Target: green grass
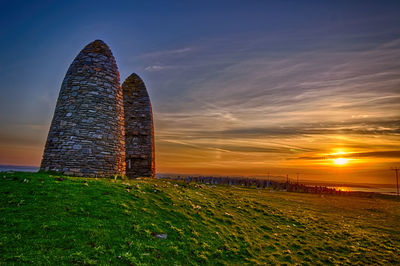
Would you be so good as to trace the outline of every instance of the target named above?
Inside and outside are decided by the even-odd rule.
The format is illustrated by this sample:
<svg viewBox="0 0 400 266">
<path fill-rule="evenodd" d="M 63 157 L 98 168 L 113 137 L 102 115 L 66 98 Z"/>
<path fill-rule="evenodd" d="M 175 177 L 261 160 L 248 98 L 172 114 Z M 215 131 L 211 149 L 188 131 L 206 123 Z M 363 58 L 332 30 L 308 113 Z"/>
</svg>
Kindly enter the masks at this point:
<svg viewBox="0 0 400 266">
<path fill-rule="evenodd" d="M 400 203 L 396 198 L 383 196 L 363 197 L 322 195 L 280 192 L 251 188 L 189 184 L 174 181 L 150 179 L 130 180 L 118 180 L 66 177 L 53 176 L 41 173 L 0 173 L 0 264 L 156 264 L 160 265 L 183 264 L 299 264 L 306 265 L 353 264 L 395 264 L 400 262 Z M 157 238 L 155 234 L 168 234 L 166 239 Z"/>
</svg>

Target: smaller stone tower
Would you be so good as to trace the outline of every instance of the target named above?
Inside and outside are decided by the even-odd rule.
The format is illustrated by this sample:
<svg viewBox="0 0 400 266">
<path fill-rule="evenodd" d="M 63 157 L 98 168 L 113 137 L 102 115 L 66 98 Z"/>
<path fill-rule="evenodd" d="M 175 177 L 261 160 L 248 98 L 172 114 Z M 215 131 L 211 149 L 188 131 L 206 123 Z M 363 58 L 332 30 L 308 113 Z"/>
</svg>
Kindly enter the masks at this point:
<svg viewBox="0 0 400 266">
<path fill-rule="evenodd" d="M 126 165 L 126 174 L 129 178 L 144 177 L 155 177 L 155 159 L 154 134 L 152 108 L 148 93 L 144 83 L 140 77 L 135 74 L 131 74 L 122 84 L 125 121 L 125 143 Z"/>
</svg>

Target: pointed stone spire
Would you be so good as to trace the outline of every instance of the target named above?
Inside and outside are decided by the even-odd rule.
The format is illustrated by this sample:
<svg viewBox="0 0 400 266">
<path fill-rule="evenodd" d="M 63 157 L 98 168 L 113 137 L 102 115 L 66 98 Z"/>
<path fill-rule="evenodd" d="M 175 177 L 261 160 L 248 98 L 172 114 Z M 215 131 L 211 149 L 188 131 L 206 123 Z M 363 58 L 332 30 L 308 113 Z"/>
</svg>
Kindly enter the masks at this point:
<svg viewBox="0 0 400 266">
<path fill-rule="evenodd" d="M 88 176 L 108 176 L 116 174 L 124 174 L 125 166 L 124 118 L 123 109 L 123 96 L 119 78 L 119 74 L 116 62 L 109 47 L 102 40 L 95 40 L 83 48 L 71 64 L 63 81 L 47 140 L 41 165 L 41 170 L 48 171 L 54 171 L 69 175 Z"/>
<path fill-rule="evenodd" d="M 131 74 L 124 82 L 122 85 L 124 102 L 125 126 L 126 170 L 126 174 L 129 178 L 144 177 L 155 177 L 155 157 L 154 134 L 152 109 L 150 99 L 144 83 L 140 77 L 135 74 Z"/>
</svg>

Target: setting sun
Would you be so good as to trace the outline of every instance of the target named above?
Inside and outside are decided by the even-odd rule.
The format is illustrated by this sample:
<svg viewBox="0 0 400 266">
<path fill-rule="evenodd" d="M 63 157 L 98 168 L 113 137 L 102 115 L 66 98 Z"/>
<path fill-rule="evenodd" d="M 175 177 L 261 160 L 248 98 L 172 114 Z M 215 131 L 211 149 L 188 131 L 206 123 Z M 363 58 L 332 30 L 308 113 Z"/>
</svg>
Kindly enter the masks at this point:
<svg viewBox="0 0 400 266">
<path fill-rule="evenodd" d="M 338 165 L 343 165 L 348 163 L 348 159 L 344 158 L 336 158 L 338 159 L 334 159 L 334 163 Z"/>
</svg>

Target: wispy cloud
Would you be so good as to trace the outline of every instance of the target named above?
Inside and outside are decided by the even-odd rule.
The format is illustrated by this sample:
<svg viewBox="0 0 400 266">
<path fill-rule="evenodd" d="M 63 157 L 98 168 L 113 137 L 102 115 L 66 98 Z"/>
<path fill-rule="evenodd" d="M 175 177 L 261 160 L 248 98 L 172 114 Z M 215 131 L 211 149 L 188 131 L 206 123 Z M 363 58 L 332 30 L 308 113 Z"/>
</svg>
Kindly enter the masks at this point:
<svg viewBox="0 0 400 266">
<path fill-rule="evenodd" d="M 193 48 L 189 47 L 185 47 L 181 48 L 168 50 L 155 51 L 146 53 L 141 55 L 141 57 L 145 57 L 149 58 L 156 57 L 161 57 L 166 56 L 179 54 L 186 53 L 193 50 Z"/>
<path fill-rule="evenodd" d="M 336 158 L 400 158 L 400 150 L 393 150 L 389 151 L 383 151 L 365 152 L 357 153 L 337 154 L 333 154 L 322 156 L 303 156 L 295 158 L 289 158 L 289 159 L 310 160 L 320 160 Z"/>
<path fill-rule="evenodd" d="M 146 67 L 145 66 L 145 71 L 159 71 L 172 68 L 171 66 L 155 65 L 151 65 Z"/>
<path fill-rule="evenodd" d="M 388 49 L 385 44 L 372 50 L 357 52 L 352 51 L 339 53 L 320 50 L 296 54 L 289 54 L 283 58 L 256 57 L 246 58 L 230 63 L 228 59 L 218 61 L 218 65 L 209 64 L 211 73 L 201 72 L 193 74 L 191 70 L 201 69 L 204 62 L 201 58 L 195 58 L 192 65 L 186 64 L 184 69 L 179 70 L 179 76 L 175 73 L 171 73 L 170 79 L 176 78 L 188 87 L 181 92 L 186 99 L 179 103 L 179 112 L 194 112 L 218 115 L 217 109 L 223 109 L 225 115 L 239 119 L 250 116 L 257 123 L 263 120 L 260 116 L 264 116 L 268 123 L 276 123 L 278 119 L 284 123 L 296 122 L 301 117 L 318 120 L 347 120 L 355 116 L 388 117 L 387 109 L 395 107 L 400 96 L 396 88 L 400 82 L 399 73 L 399 47 L 392 45 Z M 392 116 L 399 116 L 399 112 L 393 109 Z"/>
</svg>

